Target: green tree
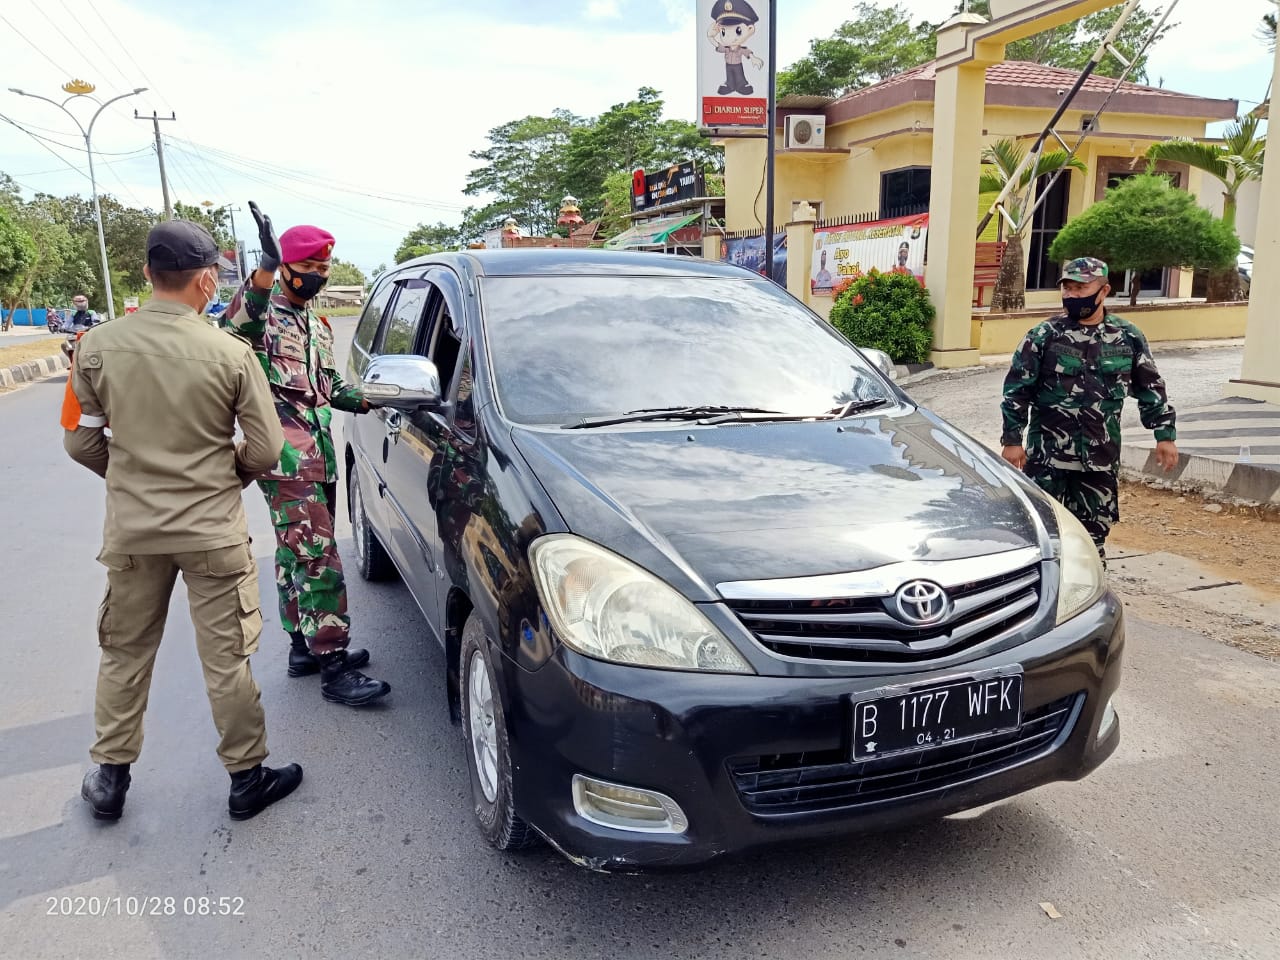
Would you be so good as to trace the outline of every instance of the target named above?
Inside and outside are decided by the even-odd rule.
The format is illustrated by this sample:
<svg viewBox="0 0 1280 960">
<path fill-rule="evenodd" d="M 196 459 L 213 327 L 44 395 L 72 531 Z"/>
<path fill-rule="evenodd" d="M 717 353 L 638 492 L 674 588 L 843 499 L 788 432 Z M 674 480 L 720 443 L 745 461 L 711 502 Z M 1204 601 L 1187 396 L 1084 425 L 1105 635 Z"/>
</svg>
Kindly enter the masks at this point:
<svg viewBox="0 0 1280 960">
<path fill-rule="evenodd" d="M 1106 260 L 1114 275 L 1127 270 L 1134 271 L 1130 303 L 1135 305 L 1141 285 L 1139 275 L 1148 270 L 1171 267 L 1223 268 L 1235 261 L 1240 245 L 1232 229 L 1200 206 L 1195 197 L 1185 191 L 1174 188 L 1164 176 L 1145 174 L 1127 178 L 1107 192 L 1103 199 L 1066 224 L 1051 245 L 1049 255 L 1053 260 L 1064 261 L 1085 255 Z"/>
<path fill-rule="evenodd" d="M 811 40 L 809 54 L 777 74 L 777 92 L 779 96 L 792 95 L 837 96 L 845 92 L 866 86 L 931 60 L 936 52 L 936 25 L 927 21 L 912 22 L 906 9 L 899 3 L 883 7 L 865 0 L 854 7 L 854 17 L 839 26 L 831 37 Z"/>
<path fill-rule="evenodd" d="M 936 32 L 940 25 L 927 21 L 912 22 L 909 13 L 901 3 L 883 6 L 864 0 L 855 6 L 853 19 L 844 22 L 829 38 L 812 40 L 809 54 L 778 74 L 778 94 L 834 96 L 864 87 L 930 61 L 936 56 Z M 1081 70 L 1119 18 L 1122 8 L 1118 6 L 1008 44 L 1005 58 Z M 1116 45 L 1127 54 L 1133 54 L 1158 23 L 1162 11 L 1158 8 L 1149 11 L 1137 10 L 1117 35 Z M 1117 77 L 1124 66 L 1109 56 L 1095 70 L 1096 75 Z M 989 0 L 969 0 L 969 11 L 990 18 Z M 1131 78 L 1145 83 L 1147 53 L 1137 59 Z M 1166 24 L 1153 45 L 1175 25 Z"/>
<path fill-rule="evenodd" d="M 608 175 L 604 180 L 603 189 L 599 198 L 600 216 L 600 233 L 605 239 L 609 239 L 625 231 L 630 225 L 632 186 L 631 174 L 626 170 L 619 169 Z"/>
<path fill-rule="evenodd" d="M 1023 253 L 1023 238 L 1032 221 L 1028 216 L 1024 223 L 1021 202 L 1033 177 L 1032 169 L 1028 167 L 1017 180 L 1014 191 L 1005 199 L 1005 205 L 1014 221 L 1020 223 L 1017 231 L 1010 230 L 992 298 L 992 312 L 1018 311 L 1025 308 L 1026 271 Z M 1009 183 L 1025 158 L 1027 152 L 1012 139 L 1001 139 L 990 145 L 982 155 L 983 166 L 979 186 L 980 193 L 998 193 Z M 1069 158 L 1064 150 L 1042 152 L 1034 173 L 1036 179 L 1067 167 L 1084 173 L 1088 167 L 1077 158 Z"/>
<path fill-rule="evenodd" d="M 1147 156 L 1152 162 L 1161 160 L 1188 165 L 1211 175 L 1224 185 L 1222 221 L 1234 232 L 1239 190 L 1248 182 L 1261 180 L 1267 135 L 1259 133 L 1260 118 L 1248 115 L 1225 129 L 1222 143 L 1205 143 L 1184 139 L 1174 139 L 1154 144 L 1147 150 Z M 1239 272 L 1231 266 L 1211 278 L 1208 297 L 1212 301 L 1234 300 L 1239 296 Z"/>
<path fill-rule="evenodd" d="M 404 238 L 394 254 L 394 262 L 398 264 L 414 258 L 443 250 L 454 249 L 460 246 L 459 228 L 440 222 L 433 224 L 419 224 Z"/>
<path fill-rule="evenodd" d="M 500 225 L 509 215 L 536 234 L 546 234 L 554 227 L 560 200 L 567 191 L 566 152 L 573 130 L 586 121 L 566 110 L 558 109 L 549 117 L 530 116 L 503 124 L 488 132 L 489 147 L 469 154 L 481 164 L 468 174 L 464 191 L 467 196 L 489 196 L 491 200 L 471 216 L 472 228 L 479 232 Z"/>
<path fill-rule="evenodd" d="M 329 283 L 335 286 L 355 286 L 366 287 L 367 279 L 364 273 L 354 264 L 335 257 L 331 261 L 331 268 Z"/>
<path fill-rule="evenodd" d="M 1277 31 L 1277 9 L 1264 14 L 1257 30 L 1257 37 L 1264 42 L 1271 51 L 1275 51 Z M 1273 5 L 1280 8 L 1280 0 L 1271 0 Z"/>
<path fill-rule="evenodd" d="M 1083 69 L 1097 48 L 1115 25 L 1123 10 L 1123 6 L 1116 6 L 1008 44 L 1006 50 L 1006 60 L 1031 62 L 1077 70 Z M 1149 11 L 1138 8 L 1121 29 L 1114 43 L 1130 59 L 1162 17 L 1162 8 L 1156 7 Z M 1167 22 L 1145 53 L 1136 60 L 1129 79 L 1143 83 L 1147 81 L 1146 64 L 1150 51 L 1176 24 Z M 1113 57 L 1107 56 L 1094 69 L 1094 75 L 1117 77 L 1125 67 Z M 989 0 L 970 0 L 969 10 L 990 18 Z"/>
<path fill-rule="evenodd" d="M 220 250 L 232 249 L 234 245 L 229 225 L 229 212 L 226 206 L 214 207 L 201 207 L 178 202 L 174 204 L 175 218 L 195 222 L 204 227 L 212 235 Z"/>
<path fill-rule="evenodd" d="M 12 310 L 21 302 L 23 285 L 30 266 L 36 255 L 35 246 L 30 236 L 9 210 L 0 207 L 0 309 Z"/>
</svg>

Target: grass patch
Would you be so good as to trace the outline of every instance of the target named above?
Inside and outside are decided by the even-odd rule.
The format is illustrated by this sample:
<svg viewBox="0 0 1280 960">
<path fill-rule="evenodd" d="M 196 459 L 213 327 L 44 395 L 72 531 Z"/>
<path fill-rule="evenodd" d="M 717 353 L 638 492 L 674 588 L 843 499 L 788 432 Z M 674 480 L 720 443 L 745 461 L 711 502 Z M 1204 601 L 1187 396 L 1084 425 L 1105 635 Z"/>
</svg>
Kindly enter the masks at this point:
<svg viewBox="0 0 1280 960">
<path fill-rule="evenodd" d="M 6 368 L 24 362 L 57 356 L 61 354 L 61 339 L 57 337 L 51 337 L 46 340 L 4 346 L 0 346 L 0 368 Z"/>
<path fill-rule="evenodd" d="M 316 311 L 319 315 L 327 317 L 349 317 L 361 315 L 363 307 L 350 306 L 319 309 Z"/>
</svg>

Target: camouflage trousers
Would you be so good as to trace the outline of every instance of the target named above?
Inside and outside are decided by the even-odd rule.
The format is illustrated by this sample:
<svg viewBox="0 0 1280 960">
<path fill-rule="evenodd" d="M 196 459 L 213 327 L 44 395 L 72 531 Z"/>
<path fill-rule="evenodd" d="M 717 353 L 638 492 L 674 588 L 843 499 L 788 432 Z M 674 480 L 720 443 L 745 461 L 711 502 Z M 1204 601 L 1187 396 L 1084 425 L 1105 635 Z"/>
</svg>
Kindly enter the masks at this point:
<svg viewBox="0 0 1280 960">
<path fill-rule="evenodd" d="M 346 587 L 335 535 L 336 485 L 300 480 L 273 481 L 261 480 L 259 484 L 265 494 L 276 536 L 275 564 L 281 622 L 286 632 L 303 635 L 312 654 L 326 654 L 346 649 L 349 642 L 350 619 L 347 613 Z"/>
<path fill-rule="evenodd" d="M 1060 469 L 1029 460 L 1025 468 L 1025 474 L 1043 490 L 1058 501 L 1080 521 L 1093 540 L 1105 561 L 1104 544 L 1113 524 L 1119 520 L 1118 501 L 1118 473 L 1114 471 L 1076 471 Z"/>
</svg>

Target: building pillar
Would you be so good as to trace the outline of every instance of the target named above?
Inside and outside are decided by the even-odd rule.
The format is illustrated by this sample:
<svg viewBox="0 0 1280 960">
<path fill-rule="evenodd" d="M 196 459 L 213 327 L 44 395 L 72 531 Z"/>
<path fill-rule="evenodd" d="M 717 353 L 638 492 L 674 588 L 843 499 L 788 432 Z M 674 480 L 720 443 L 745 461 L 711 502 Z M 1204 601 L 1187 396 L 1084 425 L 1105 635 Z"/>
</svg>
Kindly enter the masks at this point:
<svg viewBox="0 0 1280 960">
<path fill-rule="evenodd" d="M 802 302 L 809 306 L 811 299 L 810 279 L 812 275 L 812 267 L 816 219 L 816 210 L 806 202 L 802 204 L 797 212 L 797 220 L 786 223 L 787 263 L 787 288 L 790 293 Z"/>
<path fill-rule="evenodd" d="M 706 260 L 717 262 L 722 259 L 723 240 L 723 236 L 718 233 L 708 232 L 703 234 L 702 243 L 702 258 Z"/>
<path fill-rule="evenodd" d="M 986 67 L 1003 59 L 1003 44 L 977 43 L 974 59 L 954 66 L 943 66 L 936 70 L 928 254 L 926 282 L 937 313 L 931 359 L 935 366 L 945 368 L 980 364 L 979 352 L 972 344 L 972 306 L 980 167 L 983 139 Z M 962 13 L 951 20 L 938 31 L 937 50 L 939 58 L 964 48 L 968 28 L 988 22 L 978 15 Z"/>
<path fill-rule="evenodd" d="M 1276 308 L 1280 300 L 1280 151 L 1272 151 L 1265 157 L 1258 209 L 1254 259 L 1247 319 L 1244 353 L 1240 377 L 1228 382 L 1224 394 L 1280 404 L 1280 309 Z M 1276 78 L 1280 78 L 1280 47 L 1277 47 L 1273 68 L 1273 90 Z"/>
</svg>

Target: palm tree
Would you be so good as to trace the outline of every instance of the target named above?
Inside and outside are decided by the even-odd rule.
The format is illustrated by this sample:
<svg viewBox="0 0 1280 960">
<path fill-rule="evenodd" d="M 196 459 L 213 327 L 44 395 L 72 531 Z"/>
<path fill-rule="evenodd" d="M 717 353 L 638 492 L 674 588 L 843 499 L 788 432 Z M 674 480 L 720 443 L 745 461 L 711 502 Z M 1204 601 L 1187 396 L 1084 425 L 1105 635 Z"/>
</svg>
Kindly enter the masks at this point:
<svg viewBox="0 0 1280 960">
<path fill-rule="evenodd" d="M 992 298 L 991 312 L 1017 311 L 1025 308 L 1026 269 L 1024 263 L 1023 238 L 1031 223 L 1031 217 L 1023 218 L 1018 198 L 1025 196 L 1030 180 L 1068 168 L 1084 172 L 1087 168 L 1082 161 L 1060 150 L 1042 152 L 1034 172 L 1028 167 L 1020 176 L 1005 206 L 1018 228 L 1010 232 Z M 988 146 L 981 157 L 984 166 L 979 185 L 980 193 L 1000 192 L 1010 182 L 1025 158 L 1025 151 L 1013 139 L 1001 139 Z"/>
<path fill-rule="evenodd" d="M 1257 35 L 1267 45 L 1270 50 L 1274 51 L 1276 45 L 1277 29 L 1277 11 L 1273 11 L 1263 15 L 1261 24 L 1258 28 Z M 1275 5 L 1280 7 L 1280 0 L 1270 0 Z"/>
<path fill-rule="evenodd" d="M 1226 129 L 1221 143 L 1204 143 L 1183 139 L 1174 139 L 1151 145 L 1146 154 L 1152 165 L 1159 160 L 1184 164 L 1207 173 L 1222 182 L 1224 187 L 1222 220 L 1234 230 L 1238 191 L 1248 182 L 1261 180 L 1262 176 L 1266 139 L 1265 135 L 1259 136 L 1258 131 L 1261 120 L 1258 115 L 1242 117 Z M 1238 297 L 1238 271 L 1233 267 L 1215 274 L 1210 280 L 1209 299 L 1214 302 Z"/>
</svg>

